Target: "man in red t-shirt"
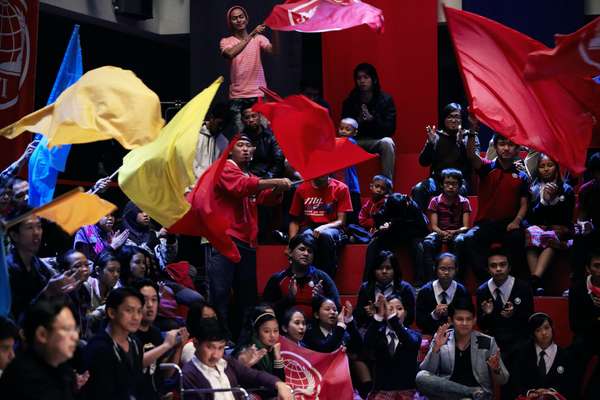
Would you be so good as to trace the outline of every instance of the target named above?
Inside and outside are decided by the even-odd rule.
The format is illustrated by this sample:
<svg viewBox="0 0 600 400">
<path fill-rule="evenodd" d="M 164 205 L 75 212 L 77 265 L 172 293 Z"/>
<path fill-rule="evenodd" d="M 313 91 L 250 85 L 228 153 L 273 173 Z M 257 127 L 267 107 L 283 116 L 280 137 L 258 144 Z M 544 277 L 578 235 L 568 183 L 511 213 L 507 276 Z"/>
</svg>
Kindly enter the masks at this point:
<svg viewBox="0 0 600 400">
<path fill-rule="evenodd" d="M 487 254 L 493 242 L 501 242 L 508 251 L 512 264 L 518 267 L 525 267 L 525 237 L 522 223 L 528 211 L 529 187 L 527 174 L 518 170 L 514 162 L 519 148 L 517 144 L 496 133 L 492 141 L 498 155 L 496 159 L 492 161 L 481 158 L 475 150 L 475 137 L 477 133 L 476 129 L 472 129 L 468 134 L 467 153 L 473 168 L 480 177 L 478 211 L 475 220 L 475 226 L 465 234 L 465 246 L 467 263 L 472 267 L 480 283 L 486 280 L 489 276 L 486 270 L 487 262 Z"/>
<path fill-rule="evenodd" d="M 333 278 L 337 267 L 337 252 L 346 220 L 346 213 L 353 211 L 348 186 L 342 182 L 327 176 L 323 176 L 302 184 L 297 189 L 294 195 L 289 213 L 292 218 L 289 228 L 289 238 L 293 237 L 298 233 L 308 231 L 315 237 L 317 243 L 315 254 L 315 266 L 326 272 Z"/>
</svg>

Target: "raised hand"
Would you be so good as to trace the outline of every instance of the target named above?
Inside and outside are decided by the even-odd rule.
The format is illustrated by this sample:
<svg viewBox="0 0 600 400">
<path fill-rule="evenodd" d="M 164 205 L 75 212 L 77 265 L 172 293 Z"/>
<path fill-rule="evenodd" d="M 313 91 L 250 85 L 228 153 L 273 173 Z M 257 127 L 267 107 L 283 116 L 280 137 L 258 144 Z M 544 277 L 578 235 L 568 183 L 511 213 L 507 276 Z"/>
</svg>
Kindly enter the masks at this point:
<svg viewBox="0 0 600 400">
<path fill-rule="evenodd" d="M 258 24 L 250 34 L 251 37 L 253 37 L 264 32 L 266 28 L 266 25 L 262 24 L 259 25 Z"/>
<path fill-rule="evenodd" d="M 503 309 L 500 313 L 502 317 L 507 318 L 511 318 L 514 313 L 514 306 L 512 302 L 508 301 Z"/>
<path fill-rule="evenodd" d="M 281 352 L 281 344 L 279 343 L 275 343 L 277 344 L 273 345 L 273 351 L 274 359 L 276 360 L 280 360 L 282 359 Z"/>
<path fill-rule="evenodd" d="M 312 297 L 317 297 L 321 295 L 323 291 L 323 280 L 319 280 L 317 284 L 313 286 L 312 291 Z"/>
<path fill-rule="evenodd" d="M 293 299 L 296 296 L 298 289 L 295 275 L 293 275 L 291 279 L 289 284 L 288 289 L 289 297 L 290 295 Z"/>
<path fill-rule="evenodd" d="M 447 316 L 448 309 L 448 305 L 446 304 L 438 304 L 434 310 L 433 312 L 438 318 L 439 319 L 443 318 Z"/>
<path fill-rule="evenodd" d="M 447 342 L 449 335 L 448 328 L 449 330 L 449 324 L 445 323 L 438 328 L 434 336 L 434 346 L 433 350 L 437 353 Z"/>
<path fill-rule="evenodd" d="M 377 315 L 385 320 L 387 318 L 388 312 L 388 305 L 387 301 L 383 295 L 381 294 L 380 293 L 376 300 L 376 313 Z"/>
<path fill-rule="evenodd" d="M 497 352 L 488 358 L 487 363 L 490 368 L 494 371 L 499 371 L 500 369 L 500 351 L 498 350 Z"/>
<path fill-rule="evenodd" d="M 426 126 L 426 131 L 428 139 L 428 142 L 433 143 L 437 140 L 436 127 L 435 125 L 431 126 L 427 125 L 429 126 Z"/>
<path fill-rule="evenodd" d="M 238 360 L 246 366 L 250 368 L 260 361 L 267 353 L 267 349 L 263 348 L 258 350 L 255 345 L 246 348 L 240 352 L 238 356 Z"/>
<path fill-rule="evenodd" d="M 112 238 L 111 243 L 110 241 L 110 246 L 115 250 L 122 246 L 127 240 L 129 235 L 129 231 L 130 230 L 126 229 L 121 232 L 117 231 Z"/>
<path fill-rule="evenodd" d="M 481 303 L 481 307 L 484 314 L 488 315 L 492 313 L 494 308 L 494 305 L 492 299 L 487 299 L 489 300 L 486 300 Z"/>
<path fill-rule="evenodd" d="M 372 301 L 369 300 L 368 304 L 365 307 L 364 305 L 364 309 L 366 313 L 369 317 L 373 317 L 377 310 L 375 306 Z"/>
</svg>

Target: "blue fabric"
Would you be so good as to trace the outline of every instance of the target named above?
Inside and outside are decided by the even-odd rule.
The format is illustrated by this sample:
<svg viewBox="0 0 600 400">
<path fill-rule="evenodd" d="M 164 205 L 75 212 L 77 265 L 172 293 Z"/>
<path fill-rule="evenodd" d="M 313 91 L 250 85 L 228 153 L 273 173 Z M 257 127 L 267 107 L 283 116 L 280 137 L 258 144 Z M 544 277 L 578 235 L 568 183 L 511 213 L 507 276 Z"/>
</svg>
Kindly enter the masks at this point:
<svg viewBox="0 0 600 400">
<path fill-rule="evenodd" d="M 33 207 L 38 207 L 51 201 L 54 194 L 58 173 L 64 171 L 71 145 L 58 146 L 51 149 L 47 147 L 48 142 L 46 137 L 38 134 L 35 139 L 40 141 L 29 161 L 29 204 Z M 83 73 L 82 58 L 79 36 L 79 25 L 75 25 L 47 104 L 53 103 L 64 90 L 79 80 Z"/>
<path fill-rule="evenodd" d="M 10 313 L 11 307 L 11 292 L 8 271 L 5 254 L 4 237 L 4 231 L 0 228 L 0 316 L 6 316 Z"/>
<path fill-rule="evenodd" d="M 353 166 L 345 169 L 345 182 L 348 187 L 350 192 L 360 193 L 360 189 L 357 171 L 355 166 Z M 357 143 L 355 139 L 349 137 L 349 141 L 356 145 Z"/>
</svg>

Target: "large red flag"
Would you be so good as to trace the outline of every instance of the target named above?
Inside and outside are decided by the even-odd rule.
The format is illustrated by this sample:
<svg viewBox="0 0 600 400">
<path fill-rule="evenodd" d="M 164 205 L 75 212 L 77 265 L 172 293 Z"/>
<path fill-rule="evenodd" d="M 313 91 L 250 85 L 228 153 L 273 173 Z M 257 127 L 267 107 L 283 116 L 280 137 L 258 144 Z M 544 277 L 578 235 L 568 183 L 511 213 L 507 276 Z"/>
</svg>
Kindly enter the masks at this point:
<svg viewBox="0 0 600 400">
<path fill-rule="evenodd" d="M 266 25 L 275 30 L 309 32 L 324 32 L 341 30 L 364 24 L 379 32 L 383 32 L 383 11 L 359 0 L 287 0 L 284 4 L 276 5 L 269 16 L 265 21 Z"/>
<path fill-rule="evenodd" d="M 331 173 L 376 157 L 376 155 L 368 153 L 358 146 L 350 142 L 346 139 L 336 138 L 335 128 L 327 110 L 319 105 L 300 95 L 292 95 L 279 102 L 261 103 L 254 105 L 253 109 L 263 114 L 270 122 L 278 142 L 289 163 L 302 175 L 303 179 L 308 180 Z"/>
<path fill-rule="evenodd" d="M 350 400 L 354 398 L 352 385 L 346 353 L 341 349 L 331 353 L 320 353 L 301 347 L 281 336 L 280 341 L 286 379 L 286 383 L 294 389 L 295 400 L 307 400 L 330 399 Z"/>
<path fill-rule="evenodd" d="M 233 262 L 239 262 L 241 257 L 236 245 L 226 231 L 233 222 L 235 210 L 230 209 L 218 203 L 215 188 L 226 164 L 231 150 L 238 140 L 232 140 L 219 159 L 210 166 L 201 176 L 192 192 L 187 196 L 192 208 L 175 224 L 168 228 L 169 232 L 195 236 L 205 236 L 217 250 Z"/>
<path fill-rule="evenodd" d="M 531 81 L 525 79 L 523 71 L 529 54 L 535 51 L 547 49 L 544 45 L 525 35 L 479 15 L 444 7 L 450 32 L 473 112 L 486 125 L 517 143 L 545 153 L 568 169 L 576 173 L 584 172 L 586 151 L 590 143 L 594 114 L 600 118 L 600 94 L 594 81 L 573 77 L 567 77 L 559 79 Z"/>
<path fill-rule="evenodd" d="M 528 56 L 525 72 L 527 79 L 541 79 L 563 74 L 585 77 L 594 77 L 600 74 L 600 16 L 591 22 L 572 34 L 566 35 L 555 35 L 555 48 L 549 49 L 535 51 Z"/>
</svg>

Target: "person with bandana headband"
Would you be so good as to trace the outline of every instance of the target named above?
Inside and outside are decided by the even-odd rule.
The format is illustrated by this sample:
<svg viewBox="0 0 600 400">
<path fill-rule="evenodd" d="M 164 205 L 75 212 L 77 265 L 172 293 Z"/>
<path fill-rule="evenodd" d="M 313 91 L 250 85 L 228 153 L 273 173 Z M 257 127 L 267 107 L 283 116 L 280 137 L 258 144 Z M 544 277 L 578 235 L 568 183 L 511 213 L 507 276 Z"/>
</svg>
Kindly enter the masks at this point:
<svg viewBox="0 0 600 400">
<path fill-rule="evenodd" d="M 230 61 L 230 85 L 229 89 L 230 109 L 238 130 L 242 130 L 241 111 L 255 103 L 258 98 L 264 96 L 259 87 L 267 87 L 261 57 L 261 52 L 272 53 L 273 47 L 270 41 L 262 34 L 266 28 L 264 24 L 257 25 L 249 34 L 247 29 L 249 21 L 248 12 L 242 7 L 237 5 L 230 8 L 226 14 L 227 23 L 232 35 L 221 39 L 220 44 L 221 55 Z"/>
</svg>

